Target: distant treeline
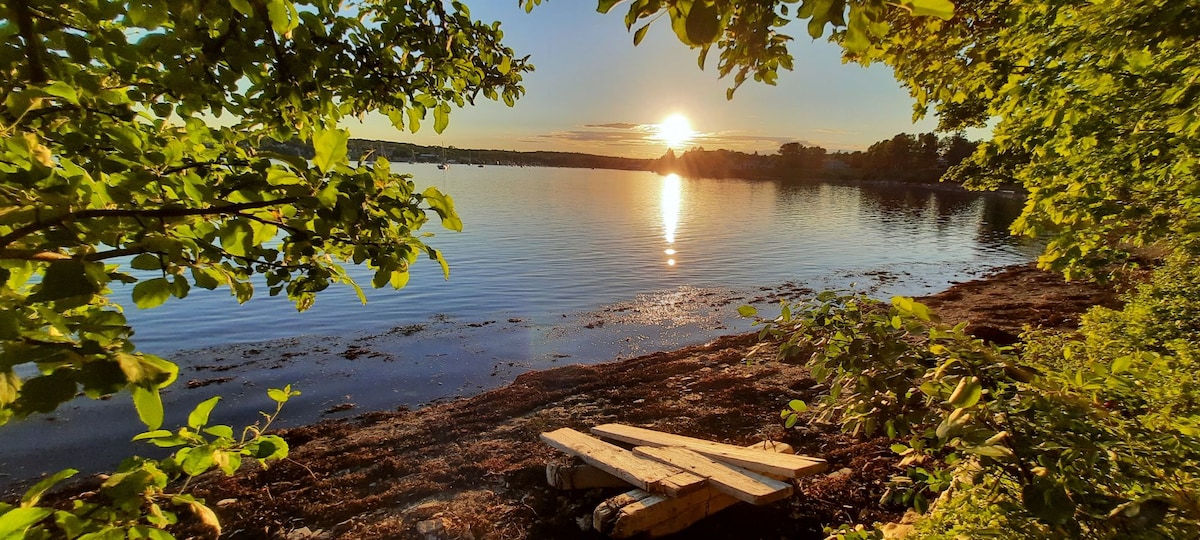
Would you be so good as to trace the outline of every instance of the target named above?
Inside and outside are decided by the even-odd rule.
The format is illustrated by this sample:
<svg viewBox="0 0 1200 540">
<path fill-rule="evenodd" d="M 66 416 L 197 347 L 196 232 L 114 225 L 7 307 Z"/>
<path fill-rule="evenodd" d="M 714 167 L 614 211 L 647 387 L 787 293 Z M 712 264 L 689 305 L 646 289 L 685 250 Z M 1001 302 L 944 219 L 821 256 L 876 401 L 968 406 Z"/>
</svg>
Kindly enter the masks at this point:
<svg viewBox="0 0 1200 540">
<path fill-rule="evenodd" d="M 807 146 L 795 142 L 783 144 L 775 154 L 750 154 L 736 151 L 695 148 L 678 155 L 671 149 L 658 159 L 640 159 L 567 152 L 524 152 L 501 150 L 479 150 L 424 146 L 407 143 L 359 139 L 349 140 L 349 153 L 354 158 L 378 156 L 394 161 L 425 163 L 453 163 L 469 165 L 498 165 L 649 170 L 664 174 L 673 173 L 691 177 L 734 178 L 766 178 L 792 180 L 815 179 L 860 179 L 911 182 L 938 182 L 947 169 L 959 163 L 973 152 L 978 144 L 957 133 L 943 138 L 931 132 L 916 135 L 902 133 L 873 144 L 865 151 L 831 153 L 819 146 Z M 263 149 L 309 157 L 313 156 L 311 146 L 299 141 L 265 144 Z"/>
<path fill-rule="evenodd" d="M 407 143 L 359 139 L 350 139 L 348 146 L 349 155 L 354 159 L 382 157 L 394 162 L 441 163 L 472 165 L 495 165 L 594 168 L 629 170 L 649 170 L 652 160 L 615 157 L 580 153 L 539 151 L 527 152 L 495 150 L 460 149 L 453 147 L 432 147 Z M 308 157 L 313 155 L 311 145 L 297 140 L 286 143 L 272 142 L 262 148 L 269 150 Z"/>
<path fill-rule="evenodd" d="M 661 173 L 677 173 L 685 176 L 802 179 L 816 178 L 859 179 L 873 179 L 909 182 L 938 182 L 947 169 L 958 164 L 973 152 L 978 144 L 957 133 L 943 138 L 933 133 L 915 135 L 900 133 L 890 139 L 877 142 L 864 151 L 830 153 L 818 146 L 807 146 L 794 142 L 782 145 L 777 153 L 764 155 L 724 150 L 709 151 L 699 147 L 677 155 L 671 150 L 653 162 L 652 169 Z"/>
</svg>

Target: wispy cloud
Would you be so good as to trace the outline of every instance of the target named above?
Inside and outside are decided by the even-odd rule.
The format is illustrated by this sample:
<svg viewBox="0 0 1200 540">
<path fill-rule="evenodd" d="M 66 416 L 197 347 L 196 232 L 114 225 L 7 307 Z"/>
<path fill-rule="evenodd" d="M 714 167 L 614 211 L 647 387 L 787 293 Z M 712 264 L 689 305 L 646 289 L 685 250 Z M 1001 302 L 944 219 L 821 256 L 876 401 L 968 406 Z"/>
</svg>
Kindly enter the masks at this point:
<svg viewBox="0 0 1200 540">
<path fill-rule="evenodd" d="M 615 123 L 595 124 L 586 124 L 581 127 L 588 128 L 602 128 L 609 129 L 632 130 L 642 130 L 644 131 L 652 129 L 654 126 L 650 124 L 637 124 L 633 123 L 613 122 Z"/>
<path fill-rule="evenodd" d="M 856 135 L 859 133 L 846 130 L 838 129 L 818 128 L 813 130 L 819 133 L 829 134 L 834 135 Z"/>
<path fill-rule="evenodd" d="M 776 136 L 751 132 L 739 131 L 726 131 L 724 132 L 700 133 L 695 138 L 696 142 L 707 144 L 711 142 L 715 148 L 724 148 L 735 149 L 755 143 L 763 143 L 772 144 L 776 146 L 792 142 L 796 142 L 810 147 L 812 142 L 794 137 Z"/>
</svg>

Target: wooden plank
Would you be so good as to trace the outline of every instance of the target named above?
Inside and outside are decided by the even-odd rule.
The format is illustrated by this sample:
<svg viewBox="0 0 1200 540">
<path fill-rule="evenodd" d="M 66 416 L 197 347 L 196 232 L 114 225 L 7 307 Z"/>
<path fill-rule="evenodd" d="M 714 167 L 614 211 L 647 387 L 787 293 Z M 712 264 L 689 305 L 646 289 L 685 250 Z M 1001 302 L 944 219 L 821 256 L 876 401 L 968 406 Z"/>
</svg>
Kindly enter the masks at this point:
<svg viewBox="0 0 1200 540">
<path fill-rule="evenodd" d="M 552 447 L 580 457 L 587 463 L 607 472 L 647 491 L 675 496 L 701 489 L 706 482 L 704 478 L 669 465 L 636 456 L 632 452 L 597 439 L 569 428 L 563 428 L 558 430 L 541 434 L 541 439 Z"/>
<path fill-rule="evenodd" d="M 546 475 L 548 484 L 556 488 L 566 490 L 617 487 L 627 487 L 629 483 L 592 465 L 585 465 L 569 466 L 551 463 L 546 465 Z"/>
<path fill-rule="evenodd" d="M 629 538 L 643 535 L 653 537 L 680 531 L 700 520 L 734 504 L 739 503 L 737 499 L 709 488 L 674 498 L 653 494 L 621 508 L 614 517 L 611 528 L 607 533 L 614 538 Z"/>
<path fill-rule="evenodd" d="M 637 445 L 658 447 L 667 446 L 683 447 L 715 460 L 736 465 L 758 473 L 782 475 L 788 478 L 797 478 L 822 472 L 828 469 L 828 464 L 822 459 L 805 456 L 782 454 L 761 450 L 747 448 L 618 424 L 607 424 L 591 428 L 592 433 L 607 438 Z"/>
<path fill-rule="evenodd" d="M 611 530 L 613 524 L 617 522 L 618 516 L 622 509 L 632 504 L 647 498 L 656 497 L 655 495 L 640 489 L 634 489 L 619 495 L 611 497 L 600 503 L 593 512 L 593 529 L 597 531 Z M 706 490 L 699 490 L 695 493 L 702 492 Z M 683 496 L 688 497 L 690 493 Z"/>
<path fill-rule="evenodd" d="M 640 446 L 633 449 L 634 454 L 644 456 L 694 473 L 708 479 L 714 489 L 742 501 L 757 505 L 765 505 L 791 496 L 793 490 L 791 484 L 772 479 L 733 465 L 717 462 L 686 448 L 674 447 L 656 447 Z"/>
<path fill-rule="evenodd" d="M 719 492 L 710 483 L 704 489 L 675 498 L 664 497 L 636 489 L 611 498 L 599 505 L 593 515 L 593 528 L 616 538 L 627 538 L 642 535 L 652 538 L 682 531 L 701 519 L 740 502 L 733 497 Z M 747 448 L 771 448 L 788 452 L 792 451 L 788 444 L 767 442 L 754 444 Z"/>
</svg>

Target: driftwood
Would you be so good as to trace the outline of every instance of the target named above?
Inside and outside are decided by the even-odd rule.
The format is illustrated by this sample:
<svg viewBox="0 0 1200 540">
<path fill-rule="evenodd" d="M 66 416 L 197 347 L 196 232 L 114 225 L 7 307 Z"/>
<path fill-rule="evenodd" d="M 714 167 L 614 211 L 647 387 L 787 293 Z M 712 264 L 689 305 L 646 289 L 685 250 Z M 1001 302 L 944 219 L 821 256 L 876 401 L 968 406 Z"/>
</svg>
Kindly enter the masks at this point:
<svg viewBox="0 0 1200 540">
<path fill-rule="evenodd" d="M 706 482 L 705 478 L 666 464 L 636 456 L 632 452 L 568 428 L 563 428 L 555 431 L 541 434 L 541 439 L 552 447 L 580 457 L 587 463 L 646 491 L 675 496 L 702 489 Z"/>
<path fill-rule="evenodd" d="M 683 447 L 715 460 L 739 466 L 755 472 L 797 478 L 822 472 L 828 469 L 828 464 L 822 459 L 804 456 L 781 454 L 754 448 L 747 448 L 618 424 L 605 424 L 591 429 L 592 433 L 604 438 L 641 446 L 665 447 Z"/>
<path fill-rule="evenodd" d="M 678 498 L 659 496 L 637 489 L 612 497 L 598 505 L 593 514 L 592 528 L 616 538 L 627 538 L 639 535 L 655 537 L 671 534 L 681 531 L 704 518 L 739 502 L 736 498 L 720 492 L 711 485 L 704 489 Z M 783 454 L 790 454 L 795 451 L 788 444 L 771 441 L 764 441 L 745 448 L 766 450 Z"/>
</svg>

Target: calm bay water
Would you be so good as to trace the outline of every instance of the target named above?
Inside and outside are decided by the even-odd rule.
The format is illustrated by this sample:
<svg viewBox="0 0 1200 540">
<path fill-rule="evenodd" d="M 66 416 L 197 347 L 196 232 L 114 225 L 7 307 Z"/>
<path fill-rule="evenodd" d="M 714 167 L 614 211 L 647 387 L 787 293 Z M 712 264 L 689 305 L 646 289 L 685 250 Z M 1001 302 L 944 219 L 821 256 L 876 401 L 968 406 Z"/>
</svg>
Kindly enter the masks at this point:
<svg viewBox="0 0 1200 540">
<path fill-rule="evenodd" d="M 362 267 L 350 271 L 368 291 L 369 303 L 363 306 L 348 287 L 334 287 L 320 294 L 313 309 L 297 314 L 284 297 L 268 298 L 263 287 L 251 302 L 239 306 L 226 290 L 194 292 L 186 301 L 173 300 L 154 310 L 127 312 L 141 350 L 160 353 L 215 345 L 308 335 L 336 335 L 363 331 L 370 332 L 438 317 L 461 319 L 503 315 L 538 322 L 682 286 L 736 288 L 794 282 L 812 287 L 845 285 L 867 271 L 885 270 L 924 277 L 921 283 L 899 280 L 887 293 L 920 294 L 972 271 L 1031 260 L 1037 248 L 1010 238 L 1005 230 L 1021 207 L 1013 198 L 902 186 L 786 185 L 767 181 L 687 179 L 644 172 L 570 169 L 453 166 L 446 172 L 422 164 L 397 167 L 415 175 L 418 186 L 433 185 L 452 195 L 466 225 L 462 234 L 447 231 L 434 221 L 425 230 L 437 234 L 427 241 L 442 250 L 453 268 L 450 281 L 443 280 L 437 263 L 420 260 L 406 289 L 369 289 L 371 271 Z"/>
<path fill-rule="evenodd" d="M 186 301 L 171 300 L 155 310 L 127 310 L 140 350 L 161 354 L 181 364 L 180 381 L 164 392 L 168 426 L 178 425 L 197 402 L 217 394 L 225 399 L 211 417 L 214 422 L 242 425 L 256 420 L 266 389 L 293 383 L 305 393 L 288 403 L 281 426 L 474 394 L 509 382 L 522 372 L 569 363 L 589 363 L 701 343 L 718 335 L 749 330 L 749 322 L 735 315 L 739 303 L 755 303 L 767 309 L 785 290 L 844 288 L 855 282 L 878 297 L 929 294 L 993 268 L 1033 260 L 1039 246 L 1011 238 L 1005 230 L 1021 209 L 1020 199 L 919 186 L 883 185 L 783 184 L 769 181 L 686 179 L 643 172 L 599 170 L 454 166 L 443 172 L 430 165 L 400 165 L 395 168 L 414 174 L 419 188 L 433 184 L 453 196 L 466 228 L 461 234 L 443 230 L 435 221 L 427 229 L 453 268 L 448 282 L 434 261 L 420 260 L 406 289 L 368 290 L 369 303 L 363 306 L 349 287 L 334 287 L 318 295 L 314 308 L 298 314 L 286 298 L 261 295 L 241 306 L 225 291 L 194 290 Z M 69 467 L 90 471 L 110 470 L 125 456 L 154 450 L 128 441 L 142 429 L 126 395 L 107 401 L 75 400 L 55 412 L 0 427 L 0 485 Z M 372 272 L 364 267 L 349 269 L 361 285 L 368 286 Z"/>
</svg>

